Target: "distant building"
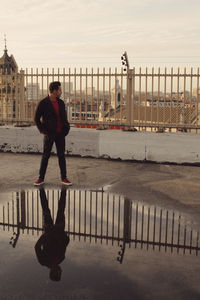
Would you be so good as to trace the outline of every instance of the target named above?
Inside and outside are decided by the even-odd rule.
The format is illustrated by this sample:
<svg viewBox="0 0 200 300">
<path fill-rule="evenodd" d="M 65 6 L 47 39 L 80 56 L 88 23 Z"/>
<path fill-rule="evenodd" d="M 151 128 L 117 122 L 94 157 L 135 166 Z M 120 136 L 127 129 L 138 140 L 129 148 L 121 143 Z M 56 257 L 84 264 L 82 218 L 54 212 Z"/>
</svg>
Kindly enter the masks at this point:
<svg viewBox="0 0 200 300">
<path fill-rule="evenodd" d="M 40 89 L 40 98 L 42 99 L 48 96 L 49 92 L 50 91 L 46 89 L 42 89 L 41 91 Z"/>
<path fill-rule="evenodd" d="M 61 83 L 62 91 L 68 93 L 70 92 L 71 94 L 73 91 L 73 82 L 63 82 Z"/>
<path fill-rule="evenodd" d="M 122 99 L 122 97 L 121 93 L 123 93 L 120 85 L 119 82 L 118 78 L 116 78 L 115 82 L 115 86 L 112 88 L 111 93 L 111 98 L 109 92 L 107 94 L 105 101 L 101 101 L 100 107 L 99 108 L 99 112 L 98 121 L 102 121 L 106 119 L 108 120 L 112 120 L 114 115 L 120 107 L 120 105 L 124 105 L 124 99 Z"/>
<path fill-rule="evenodd" d="M 194 88 L 193 91 L 193 96 L 197 98 L 198 97 L 200 97 L 200 88 L 196 89 L 198 88 Z"/>
<path fill-rule="evenodd" d="M 62 91 L 62 97 L 60 97 L 64 100 L 66 101 L 64 102 L 68 102 L 70 98 L 70 96 L 73 92 L 73 82 L 63 82 L 61 83 Z"/>
<path fill-rule="evenodd" d="M 119 81 L 120 80 L 116 79 L 115 87 L 112 89 L 111 96 L 111 106 L 112 108 L 116 108 L 119 107 L 121 100 L 121 88 L 119 82 Z"/>
<path fill-rule="evenodd" d="M 87 94 L 87 96 L 95 96 L 95 87 L 86 87 L 88 88 L 84 90 L 85 94 Z"/>
<path fill-rule="evenodd" d="M 23 101 L 23 97 L 21 97 L 24 91 L 24 87 L 22 83 L 23 78 L 21 75 L 23 71 L 19 73 L 18 71 L 18 67 L 13 55 L 9 56 L 7 52 L 7 48 L 5 43 L 4 55 L 0 59 L 0 119 L 8 121 L 18 117 L 23 117 L 23 105 L 21 105 L 21 101 Z"/>
<path fill-rule="evenodd" d="M 29 101 L 38 101 L 40 98 L 40 87 L 39 83 L 28 83 L 26 87 L 27 99 Z"/>
<path fill-rule="evenodd" d="M 61 99 L 63 99 L 65 103 L 67 109 L 67 102 L 68 104 L 71 100 L 71 95 L 73 92 L 73 82 L 61 82 L 62 92 Z"/>
</svg>

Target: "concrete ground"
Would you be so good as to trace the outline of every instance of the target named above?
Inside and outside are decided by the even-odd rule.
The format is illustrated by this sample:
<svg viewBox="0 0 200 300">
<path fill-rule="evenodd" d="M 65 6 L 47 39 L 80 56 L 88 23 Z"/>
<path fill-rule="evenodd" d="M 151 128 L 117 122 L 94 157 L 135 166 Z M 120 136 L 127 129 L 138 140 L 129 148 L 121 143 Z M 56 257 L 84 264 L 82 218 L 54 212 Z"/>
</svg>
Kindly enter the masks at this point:
<svg viewBox="0 0 200 300">
<path fill-rule="evenodd" d="M 159 205 L 166 208 L 180 210 L 178 211 L 192 215 L 193 220 L 199 223 L 200 209 L 200 167 L 193 166 L 173 165 L 169 165 L 115 161 L 102 159 L 72 157 L 67 157 L 68 178 L 73 182 L 73 188 L 96 189 L 103 189 L 107 191 L 122 194 L 133 200 L 152 205 Z M 39 166 L 40 165 L 41 155 L 4 153 L 0 153 L 0 164 L 1 168 L 0 177 L 0 192 L 15 191 L 22 188 L 27 189 L 33 188 L 33 182 L 37 179 Z M 60 177 L 57 156 L 53 155 L 50 159 L 45 180 L 47 188 L 60 188 Z"/>
<path fill-rule="evenodd" d="M 63 271 L 62 279 L 58 284 L 48 279 L 48 269 L 40 265 L 37 261 L 35 253 L 35 245 L 39 236 L 30 231 L 23 234 L 16 230 L 17 246 L 13 249 L 9 243 L 14 236 L 9 228 L 5 230 L 1 226 L 0 235 L 1 244 L 0 255 L 4 259 L 0 261 L 0 286 L 1 294 L 0 299 L 81 299 L 127 299 L 146 300 L 153 299 L 200 300 L 199 278 L 200 271 L 199 256 L 193 251 L 191 256 L 188 249 L 185 255 L 173 249 L 161 247 L 161 251 L 155 245 L 155 252 L 151 246 L 131 243 L 131 248 L 124 242 L 126 248 L 122 265 L 117 262 L 117 258 L 123 248 L 112 241 L 107 245 L 108 240 L 82 239 L 79 235 L 75 241 L 72 233 L 66 252 L 66 257 L 61 266 Z M 177 212 L 186 217 L 188 227 L 186 243 L 191 243 L 191 234 L 188 230 L 193 229 L 194 245 L 196 245 L 195 237 L 200 227 L 200 202 L 199 195 L 200 185 L 199 181 L 200 167 L 188 166 L 152 164 L 148 163 L 139 163 L 75 157 L 67 157 L 68 176 L 73 183 L 72 189 L 97 190 L 102 189 L 106 191 L 124 195 L 133 200 L 144 204 L 146 215 L 148 205 L 155 205 L 163 208 L 162 231 L 166 240 L 166 208 L 174 211 L 177 217 Z M 0 153 L 0 193 L 1 219 L 4 214 L 1 204 L 9 199 L 11 194 L 22 189 L 26 191 L 34 189 L 33 182 L 37 178 L 41 155 L 5 153 Z M 56 190 L 61 188 L 57 156 L 52 156 L 48 164 L 45 188 Z M 177 242 L 178 219 L 175 218 L 173 241 Z M 184 227 L 186 223 L 181 218 L 180 231 L 180 239 L 183 243 Z M 153 214 L 150 218 L 150 237 L 153 233 Z M 25 219 L 31 221 L 31 215 L 27 213 Z M 144 235 L 146 235 L 147 223 L 144 222 Z M 141 217 L 139 213 L 138 233 L 141 223 Z M 106 228 L 105 213 L 102 228 Z M 127 222 L 128 218 L 124 218 L 124 227 Z M 131 222 L 135 223 L 134 214 Z M 10 207 L 16 207 L 10 202 Z M 134 233 L 137 227 L 132 227 Z M 155 237 L 158 239 L 158 229 Z M 110 224 L 114 224 L 110 217 Z M 169 224 L 173 225 L 169 217 Z M 170 237 L 171 228 L 168 237 L 168 242 Z M 156 228 L 161 224 L 157 222 Z"/>
</svg>

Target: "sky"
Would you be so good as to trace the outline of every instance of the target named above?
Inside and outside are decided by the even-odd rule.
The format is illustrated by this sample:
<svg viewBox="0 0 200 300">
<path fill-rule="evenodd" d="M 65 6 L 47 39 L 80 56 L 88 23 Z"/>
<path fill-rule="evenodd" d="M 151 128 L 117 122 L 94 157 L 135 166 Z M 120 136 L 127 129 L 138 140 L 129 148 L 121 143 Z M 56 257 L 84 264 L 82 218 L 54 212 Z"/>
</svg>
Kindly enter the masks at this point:
<svg viewBox="0 0 200 300">
<path fill-rule="evenodd" d="M 4 34 L 6 34 L 8 54 L 13 54 L 20 68 L 60 67 L 64 68 L 75 67 L 121 67 L 121 55 L 126 50 L 128 54 L 130 67 L 139 66 L 168 66 L 183 65 L 200 66 L 200 0 L 75 0 L 8 0 L 1 0 L 0 23 L 0 54 L 3 55 L 4 45 Z"/>
</svg>

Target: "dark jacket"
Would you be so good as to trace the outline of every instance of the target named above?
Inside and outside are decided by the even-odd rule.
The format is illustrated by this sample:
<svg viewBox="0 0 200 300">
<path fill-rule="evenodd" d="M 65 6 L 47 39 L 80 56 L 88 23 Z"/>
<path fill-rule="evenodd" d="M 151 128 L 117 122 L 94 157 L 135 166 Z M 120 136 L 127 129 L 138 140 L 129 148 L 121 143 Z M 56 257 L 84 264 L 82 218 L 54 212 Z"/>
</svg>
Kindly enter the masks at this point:
<svg viewBox="0 0 200 300">
<path fill-rule="evenodd" d="M 37 107 L 35 114 L 34 120 L 39 131 L 44 133 L 48 136 L 54 138 L 57 134 L 57 116 L 50 99 L 48 95 L 47 97 L 40 101 Z M 57 99 L 59 106 L 60 117 L 63 123 L 63 127 L 61 131 L 61 133 L 65 136 L 69 133 L 70 127 L 69 123 L 67 119 L 67 113 L 66 113 L 64 101 L 58 98 Z"/>
<path fill-rule="evenodd" d="M 56 230 L 55 225 L 54 227 L 50 232 L 46 233 L 45 233 L 40 237 L 35 246 L 35 250 L 37 258 L 40 264 L 48 267 L 51 268 L 52 266 L 59 265 L 65 258 L 66 247 L 68 246 L 69 242 L 69 238 L 67 234 L 64 230 L 62 231 Z"/>
</svg>

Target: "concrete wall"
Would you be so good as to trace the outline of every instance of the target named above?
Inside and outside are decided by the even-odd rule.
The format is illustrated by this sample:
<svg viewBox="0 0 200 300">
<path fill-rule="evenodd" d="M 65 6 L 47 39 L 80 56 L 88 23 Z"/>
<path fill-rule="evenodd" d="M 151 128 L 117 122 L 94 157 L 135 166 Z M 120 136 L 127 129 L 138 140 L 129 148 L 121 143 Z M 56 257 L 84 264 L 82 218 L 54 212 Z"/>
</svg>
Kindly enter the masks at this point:
<svg viewBox="0 0 200 300">
<path fill-rule="evenodd" d="M 141 132 L 126 132 L 115 130 L 105 130 L 85 129 L 71 128 L 70 133 L 66 139 L 67 144 L 66 153 L 73 155 L 87 156 L 99 158 L 110 158 L 115 159 L 143 161 L 144 160 L 158 162 L 185 163 L 200 163 L 200 138 L 199 134 L 185 133 L 163 133 Z M 38 131 L 35 126 L 24 128 L 20 128 L 9 126 L 2 126 L 0 129 L 0 151 L 8 152 L 35 153 L 42 153 L 43 136 Z M 54 145 L 52 152 L 56 152 Z"/>
</svg>

